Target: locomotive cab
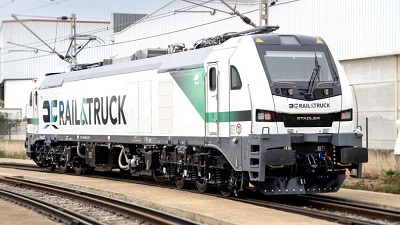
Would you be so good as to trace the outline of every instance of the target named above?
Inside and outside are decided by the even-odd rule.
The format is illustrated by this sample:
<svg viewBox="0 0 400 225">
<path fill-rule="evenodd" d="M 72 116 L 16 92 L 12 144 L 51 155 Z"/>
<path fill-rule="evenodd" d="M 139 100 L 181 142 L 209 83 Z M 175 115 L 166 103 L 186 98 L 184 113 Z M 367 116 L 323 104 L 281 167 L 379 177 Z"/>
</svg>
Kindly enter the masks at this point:
<svg viewBox="0 0 400 225">
<path fill-rule="evenodd" d="M 255 62 L 249 62 L 252 67 L 252 72 L 248 71 L 245 79 L 251 89 L 249 98 L 251 103 L 252 118 L 251 129 L 247 142 L 249 142 L 247 154 L 243 157 L 243 166 L 249 170 L 249 181 L 265 194 L 307 193 L 337 191 L 340 187 L 345 178 L 345 170 L 357 169 L 357 176 L 361 177 L 361 164 L 368 161 L 367 149 L 362 147 L 362 136 L 361 127 L 355 127 L 353 121 L 353 100 L 350 86 L 342 68 L 334 59 L 327 46 L 322 38 L 299 35 L 286 35 L 269 34 L 251 36 L 258 54 L 260 65 Z M 260 82 L 262 75 L 265 82 Z"/>
</svg>

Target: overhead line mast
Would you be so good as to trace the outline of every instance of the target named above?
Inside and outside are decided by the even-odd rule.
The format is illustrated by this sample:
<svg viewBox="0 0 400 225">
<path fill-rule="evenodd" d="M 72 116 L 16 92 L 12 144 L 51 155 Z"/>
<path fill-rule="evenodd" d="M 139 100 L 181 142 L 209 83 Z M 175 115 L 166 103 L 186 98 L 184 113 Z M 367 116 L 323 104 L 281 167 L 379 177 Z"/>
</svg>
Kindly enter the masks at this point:
<svg viewBox="0 0 400 225">
<path fill-rule="evenodd" d="M 66 20 L 71 19 L 71 31 L 70 44 L 66 52 L 65 56 L 60 53 L 53 48 L 43 40 L 34 32 L 20 20 L 18 19 L 16 15 L 12 14 L 12 17 L 16 19 L 16 20 L 48 48 L 51 50 L 50 53 L 54 53 L 61 59 L 69 63 L 72 70 L 77 70 L 89 68 L 94 66 L 98 66 L 102 63 L 79 64 L 77 60 L 77 55 L 92 41 L 96 40 L 100 42 L 99 40 L 104 41 L 97 37 L 92 35 L 78 35 L 76 32 L 76 15 L 74 14 L 69 18 L 64 16 L 57 19 Z M 87 42 L 83 44 L 78 48 L 77 45 L 77 40 L 83 40 Z M 10 44 L 18 45 L 19 44 L 11 43 Z M 40 51 L 45 51 L 44 49 Z"/>
<path fill-rule="evenodd" d="M 34 32 L 20 20 L 18 19 L 16 15 L 12 14 L 11 16 L 15 19 L 24 27 L 37 38 L 45 45 L 50 49 L 52 53 L 56 54 L 57 56 L 63 60 L 69 62 L 69 63 L 71 62 L 67 61 L 65 57 L 58 52 L 53 48 L 50 46 L 43 40 Z"/>
</svg>

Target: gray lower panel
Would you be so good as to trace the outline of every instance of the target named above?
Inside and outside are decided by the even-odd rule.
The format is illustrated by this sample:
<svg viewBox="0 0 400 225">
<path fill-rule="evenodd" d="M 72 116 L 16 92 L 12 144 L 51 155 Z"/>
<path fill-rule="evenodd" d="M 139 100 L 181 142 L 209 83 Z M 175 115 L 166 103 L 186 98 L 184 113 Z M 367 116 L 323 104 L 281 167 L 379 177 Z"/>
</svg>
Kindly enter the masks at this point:
<svg viewBox="0 0 400 225">
<path fill-rule="evenodd" d="M 292 161 L 290 151 L 280 155 L 281 159 L 279 158 L 279 154 L 272 149 L 279 148 L 283 153 L 284 147 L 290 147 L 294 144 L 310 144 L 310 146 L 320 143 L 322 146 L 330 143 L 334 146 L 342 147 L 353 146 L 361 146 L 361 137 L 354 133 L 332 134 L 270 134 L 266 136 L 261 134 L 257 135 L 253 134 L 248 138 L 243 138 L 242 145 L 242 159 L 243 171 L 249 171 L 249 181 L 259 181 L 261 182 L 265 180 L 266 172 L 265 165 L 277 165 L 276 161 L 281 161 L 281 165 L 290 165 Z M 366 161 L 367 155 L 367 151 L 363 150 L 351 152 L 353 148 L 349 151 L 345 151 L 347 159 L 345 160 L 353 163 Z M 268 159 L 267 153 L 276 157 Z"/>
<path fill-rule="evenodd" d="M 219 150 L 228 160 L 233 169 L 237 171 L 242 171 L 242 138 L 238 137 L 239 138 L 207 138 L 207 142 L 205 142 L 205 137 L 187 137 L 183 136 L 179 137 L 165 136 L 123 136 L 101 135 L 34 135 L 30 140 L 31 146 L 37 140 L 52 140 L 72 142 L 105 143 L 127 144 L 150 145 L 163 145 L 170 146 L 183 145 L 213 148 Z"/>
<path fill-rule="evenodd" d="M 260 192 L 266 195 L 293 194 L 303 194 L 318 193 L 337 192 L 340 188 L 342 184 L 345 179 L 345 174 L 336 174 L 329 177 L 324 178 L 320 178 L 310 179 L 296 177 L 288 180 L 281 180 L 280 178 L 272 177 L 267 177 L 264 182 L 251 182 L 257 189 Z"/>
<path fill-rule="evenodd" d="M 347 147 L 349 148 L 344 148 L 340 150 L 341 162 L 342 163 L 364 163 L 368 162 L 368 151 L 366 148 L 356 147 Z"/>
<path fill-rule="evenodd" d="M 291 146 L 291 136 L 288 134 L 272 134 L 266 135 L 258 134 L 260 135 L 251 134 L 249 138 L 243 138 L 242 145 L 242 153 L 243 171 L 249 171 L 249 176 L 250 180 L 260 181 L 264 181 L 265 176 L 266 156 L 266 149 L 282 148 L 286 146 Z"/>
<path fill-rule="evenodd" d="M 248 137 L 239 137 L 207 138 L 207 142 L 204 137 L 192 137 L 152 136 L 123 136 L 101 135 L 34 135 L 28 139 L 31 145 L 37 140 L 52 140 L 74 142 L 88 142 L 107 143 L 126 144 L 174 146 L 179 145 L 197 146 L 201 147 L 203 146 L 213 148 L 219 150 L 226 158 L 234 170 L 239 171 L 248 171 L 250 181 L 264 181 L 265 177 L 265 172 L 267 149 L 284 148 L 282 147 L 290 146 L 294 143 L 317 143 L 315 142 L 327 143 L 331 142 L 334 146 L 356 146 L 362 140 L 352 133 L 346 134 L 298 134 L 294 135 L 288 134 L 271 134 L 267 135 L 257 134 L 252 134 Z M 292 164 L 291 158 L 289 162 L 289 154 L 286 155 L 283 164 Z M 273 162 L 269 163 L 273 165 L 277 163 Z"/>
<path fill-rule="evenodd" d="M 204 137 L 179 137 L 157 136 L 124 136 L 102 135 L 35 135 L 30 141 L 41 140 L 52 140 L 74 142 L 94 142 L 107 143 L 130 144 L 157 145 L 181 145 L 200 146 L 204 146 Z"/>
<path fill-rule="evenodd" d="M 337 134 L 333 134 L 331 143 L 335 146 L 354 146 L 361 147 L 362 145 L 362 136 L 355 133 L 339 133 Z"/>
<path fill-rule="evenodd" d="M 362 136 L 358 135 L 358 137 L 356 133 L 336 133 L 332 134 L 328 133 L 317 133 L 313 134 L 291 134 L 291 142 L 294 143 L 331 143 L 335 146 L 361 146 L 362 142 Z"/>
<path fill-rule="evenodd" d="M 179 137 L 167 136 L 149 136 L 145 135 L 139 136 L 138 135 L 132 136 L 99 135 L 54 135 L 40 134 L 38 135 L 32 134 L 31 141 L 36 140 L 50 140 L 69 141 L 92 142 L 117 143 L 130 144 L 150 144 L 173 145 L 182 145 L 203 146 L 206 144 L 213 144 L 222 148 L 240 148 L 247 149 L 247 152 L 250 152 L 250 145 L 262 145 L 268 148 L 273 148 L 285 146 L 291 146 L 292 143 L 331 143 L 335 146 L 361 146 L 362 138 L 357 137 L 355 133 L 344 133 L 342 134 L 269 134 L 267 138 L 263 135 L 251 134 L 247 137 L 229 137 L 211 138 L 207 138 L 207 142 L 205 142 L 205 137 L 191 137 L 183 136 Z"/>
</svg>

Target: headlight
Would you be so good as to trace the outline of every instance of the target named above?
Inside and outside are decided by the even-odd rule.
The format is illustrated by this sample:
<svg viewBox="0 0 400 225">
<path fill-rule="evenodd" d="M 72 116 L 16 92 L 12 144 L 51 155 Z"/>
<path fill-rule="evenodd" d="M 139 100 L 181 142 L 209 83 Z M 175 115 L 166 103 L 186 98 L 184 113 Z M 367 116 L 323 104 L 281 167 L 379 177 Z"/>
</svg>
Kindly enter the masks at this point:
<svg viewBox="0 0 400 225">
<path fill-rule="evenodd" d="M 348 109 L 348 110 L 341 111 L 341 112 L 336 114 L 335 122 L 336 121 L 352 121 L 352 116 L 353 114 L 352 109 Z"/>
<path fill-rule="evenodd" d="M 264 110 L 257 109 L 256 112 L 256 121 L 259 122 L 274 122 L 276 121 L 276 117 L 275 112 L 268 111 Z"/>
</svg>

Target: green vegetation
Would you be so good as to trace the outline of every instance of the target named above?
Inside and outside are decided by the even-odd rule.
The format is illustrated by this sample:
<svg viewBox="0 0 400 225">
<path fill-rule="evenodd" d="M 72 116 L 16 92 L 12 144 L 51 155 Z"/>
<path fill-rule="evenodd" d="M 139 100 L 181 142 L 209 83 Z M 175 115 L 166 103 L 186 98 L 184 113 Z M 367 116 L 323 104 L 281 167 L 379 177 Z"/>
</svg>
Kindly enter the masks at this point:
<svg viewBox="0 0 400 225">
<path fill-rule="evenodd" d="M 389 169 L 391 170 L 383 170 L 380 177 L 366 177 L 359 179 L 354 183 L 354 179 L 349 178 L 343 183 L 342 188 L 361 190 L 373 191 L 380 192 L 396 194 L 400 194 L 400 171 L 396 171 Z"/>
<path fill-rule="evenodd" d="M 0 112 L 0 134 L 6 134 L 8 130 L 6 129 L 8 128 L 9 114 L 7 113 Z"/>
<path fill-rule="evenodd" d="M 22 120 L 20 119 L 14 119 L 12 118 L 12 114 L 4 112 L 0 112 L 0 138 L 4 138 L 4 136 L 9 135 L 13 132 L 15 132 L 21 124 Z"/>
<path fill-rule="evenodd" d="M 382 180 L 383 180 L 385 184 L 383 188 L 383 191 L 387 193 L 389 193 L 400 194 L 400 171 L 396 171 L 390 170 L 388 171 L 383 171 L 382 174 Z"/>
<path fill-rule="evenodd" d="M 25 159 L 27 158 L 25 153 L 24 151 L 20 151 L 11 153 L 9 153 L 3 150 L 0 150 L 0 158 L 4 158 L 21 159 Z"/>
</svg>

